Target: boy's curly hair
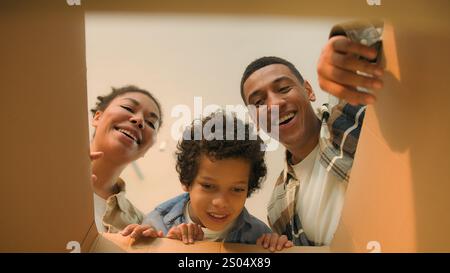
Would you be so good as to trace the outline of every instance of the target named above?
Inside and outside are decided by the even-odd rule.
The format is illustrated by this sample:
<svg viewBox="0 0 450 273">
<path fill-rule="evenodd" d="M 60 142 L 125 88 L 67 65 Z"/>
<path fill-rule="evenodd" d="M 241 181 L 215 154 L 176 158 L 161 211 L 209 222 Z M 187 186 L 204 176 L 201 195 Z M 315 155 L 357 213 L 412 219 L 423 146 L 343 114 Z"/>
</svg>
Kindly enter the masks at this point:
<svg viewBox="0 0 450 273">
<path fill-rule="evenodd" d="M 192 183 L 197 175 L 201 156 L 206 155 L 210 160 L 235 159 L 246 159 L 250 164 L 250 169 L 247 198 L 257 189 L 259 189 L 262 182 L 265 178 L 267 171 L 264 158 L 265 154 L 263 147 L 264 144 L 260 137 L 255 134 L 251 125 L 240 120 L 233 114 L 228 114 L 222 111 L 218 111 L 201 120 L 194 120 L 190 126 L 186 128 L 183 134 L 183 139 L 178 143 L 176 155 L 177 159 L 176 168 L 181 183 L 189 187 Z M 209 125 L 213 124 L 208 135 L 204 135 L 202 129 Z M 200 139 L 196 139 L 196 132 L 201 134 Z M 217 124 L 222 124 L 221 128 L 215 128 Z M 226 139 L 228 130 L 228 138 L 233 136 L 231 140 Z M 237 132 L 242 129 L 246 130 L 242 132 Z"/>
</svg>

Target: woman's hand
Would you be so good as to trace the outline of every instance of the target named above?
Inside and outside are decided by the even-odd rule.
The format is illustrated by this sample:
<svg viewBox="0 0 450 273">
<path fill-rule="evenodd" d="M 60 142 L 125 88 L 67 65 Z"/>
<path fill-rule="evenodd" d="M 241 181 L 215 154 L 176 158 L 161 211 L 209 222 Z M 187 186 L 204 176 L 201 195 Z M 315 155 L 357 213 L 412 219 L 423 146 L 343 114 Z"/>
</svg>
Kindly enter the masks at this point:
<svg viewBox="0 0 450 273">
<path fill-rule="evenodd" d="M 269 249 L 271 252 L 280 251 L 285 248 L 289 248 L 293 246 L 293 245 L 292 241 L 288 240 L 287 236 L 285 235 L 281 235 L 281 236 L 276 233 L 267 233 L 258 238 L 256 242 L 256 245 L 261 246 L 265 249 Z"/>
<path fill-rule="evenodd" d="M 90 152 L 90 158 L 91 162 L 100 158 L 103 157 L 104 153 L 102 152 Z M 91 176 L 91 180 L 93 187 L 96 184 L 97 180 L 97 176 L 94 174 L 92 174 Z"/>
<path fill-rule="evenodd" d="M 159 238 L 163 237 L 163 233 L 162 231 L 158 231 L 153 227 L 148 225 L 130 224 L 121 231 L 120 234 L 124 236 L 129 236 L 134 239 L 137 239 L 142 237 L 155 238 Z"/>
<path fill-rule="evenodd" d="M 179 225 L 170 229 L 166 237 L 171 239 L 175 239 L 183 241 L 183 243 L 187 244 L 194 243 L 194 241 L 198 241 L 203 240 L 204 236 L 203 230 L 202 230 L 200 225 L 193 223 L 185 224 L 187 223 L 183 223 Z"/>
</svg>

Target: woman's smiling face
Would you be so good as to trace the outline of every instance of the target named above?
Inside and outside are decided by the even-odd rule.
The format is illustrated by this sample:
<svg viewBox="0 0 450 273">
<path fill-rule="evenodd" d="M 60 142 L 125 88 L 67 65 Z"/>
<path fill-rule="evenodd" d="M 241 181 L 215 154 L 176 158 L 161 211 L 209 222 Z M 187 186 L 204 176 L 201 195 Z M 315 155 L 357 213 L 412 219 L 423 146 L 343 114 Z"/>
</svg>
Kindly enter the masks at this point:
<svg viewBox="0 0 450 273">
<path fill-rule="evenodd" d="M 93 143 L 96 150 L 104 152 L 106 156 L 124 164 L 131 162 L 143 156 L 151 146 L 155 143 L 157 131 L 159 127 L 159 123 L 160 115 L 158 106 L 151 98 L 144 94 L 136 92 L 129 92 L 120 95 L 113 99 L 104 111 L 97 111 L 93 119 L 92 124 L 96 129 Z"/>
</svg>

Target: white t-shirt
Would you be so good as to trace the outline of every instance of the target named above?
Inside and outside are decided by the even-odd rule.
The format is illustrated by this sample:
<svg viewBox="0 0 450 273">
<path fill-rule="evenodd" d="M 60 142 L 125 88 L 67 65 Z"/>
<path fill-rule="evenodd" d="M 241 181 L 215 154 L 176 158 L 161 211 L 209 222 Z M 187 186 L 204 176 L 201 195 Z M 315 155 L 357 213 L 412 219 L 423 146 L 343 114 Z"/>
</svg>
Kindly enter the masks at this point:
<svg viewBox="0 0 450 273">
<path fill-rule="evenodd" d="M 333 238 L 335 232 L 339 223 L 341 213 L 343 206 L 347 184 L 326 170 L 320 163 L 319 145 L 317 145 L 313 151 L 304 159 L 299 163 L 292 166 L 300 183 L 296 205 L 296 210 L 299 216 L 304 230 L 309 240 L 313 241 L 317 244 L 322 245 L 329 245 Z"/>
<path fill-rule="evenodd" d="M 233 226 L 234 222 L 232 222 L 224 229 L 220 231 L 214 231 L 209 229 L 205 227 L 201 227 L 204 234 L 204 238 L 203 240 L 207 241 L 211 241 L 220 242 L 224 240 L 232 226 Z M 189 201 L 184 208 L 184 216 L 188 224 L 189 223 L 194 223 L 191 218 L 188 211 Z"/>
</svg>

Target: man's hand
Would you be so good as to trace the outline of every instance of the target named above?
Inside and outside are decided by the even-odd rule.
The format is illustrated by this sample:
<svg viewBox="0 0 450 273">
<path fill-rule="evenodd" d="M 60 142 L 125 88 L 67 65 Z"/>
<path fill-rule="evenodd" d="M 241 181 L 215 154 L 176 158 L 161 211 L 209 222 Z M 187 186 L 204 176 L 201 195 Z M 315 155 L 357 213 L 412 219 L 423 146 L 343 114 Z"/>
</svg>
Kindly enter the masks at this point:
<svg viewBox="0 0 450 273">
<path fill-rule="evenodd" d="M 162 231 L 158 231 L 151 226 L 147 225 L 131 224 L 121 231 L 120 234 L 124 236 L 129 236 L 134 239 L 138 239 L 142 237 L 156 238 L 160 238 L 164 236 Z"/>
<path fill-rule="evenodd" d="M 200 225 L 193 223 L 185 224 L 187 223 L 183 223 L 179 225 L 170 229 L 166 237 L 171 239 L 175 239 L 183 241 L 183 243 L 187 244 L 194 243 L 194 241 L 198 241 L 203 240 L 204 236 L 204 234 L 202 230 Z"/>
<path fill-rule="evenodd" d="M 331 38 L 323 49 L 319 59 L 317 71 L 320 88 L 337 97 L 345 100 L 352 105 L 365 104 L 372 104 L 376 99 L 375 95 L 357 91 L 356 87 L 364 87 L 372 90 L 381 89 L 383 86 L 383 82 L 380 78 L 384 75 L 384 71 L 381 66 L 359 58 L 363 57 L 370 60 L 375 59 L 377 55 L 377 50 L 352 41 L 344 36 L 337 36 Z M 374 76 L 370 77 L 357 74 L 356 70 Z"/>
<path fill-rule="evenodd" d="M 258 238 L 256 242 L 256 245 L 261 246 L 265 249 L 268 249 L 272 252 L 276 251 L 280 251 L 285 248 L 289 248 L 293 246 L 293 245 L 292 241 L 288 240 L 287 236 L 285 235 L 281 235 L 281 236 L 276 233 L 267 233 Z"/>
</svg>

